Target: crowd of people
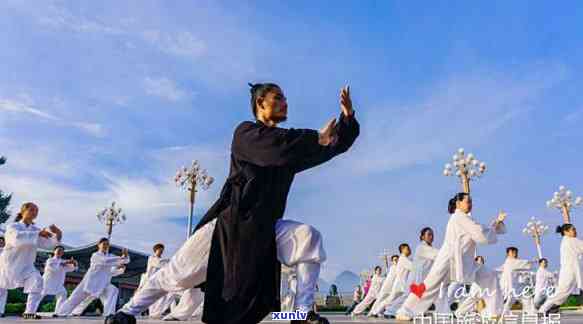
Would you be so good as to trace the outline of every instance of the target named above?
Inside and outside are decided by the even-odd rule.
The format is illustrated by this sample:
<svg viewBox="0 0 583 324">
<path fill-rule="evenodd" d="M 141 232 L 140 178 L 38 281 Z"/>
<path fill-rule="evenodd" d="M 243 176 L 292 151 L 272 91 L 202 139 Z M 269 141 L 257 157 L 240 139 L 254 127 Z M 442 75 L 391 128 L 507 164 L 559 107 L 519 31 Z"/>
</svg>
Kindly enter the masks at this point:
<svg viewBox="0 0 583 324">
<path fill-rule="evenodd" d="M 562 236 L 560 269 L 558 277 L 548 269 L 549 263 L 547 258 L 521 259 L 517 247 L 506 247 L 505 263 L 493 269 L 486 266 L 484 257 L 477 255 L 477 244 L 496 244 L 498 235 L 504 234 L 506 214 L 502 212 L 488 225 L 480 225 L 472 217 L 472 199 L 468 193 L 458 193 L 449 201 L 448 210 L 450 217 L 445 230 L 445 239 L 440 249 L 433 246 L 434 231 L 428 227 L 421 229 L 420 240 L 413 255 L 408 244 L 403 243 L 398 246 L 399 254 L 392 256 L 385 276 L 380 266 L 375 267 L 373 273 L 363 285 L 355 287 L 353 302 L 346 313 L 355 316 L 366 314 L 370 317 L 381 317 L 409 320 L 431 311 L 440 314 L 452 314 L 460 319 L 470 313 L 492 318 L 498 318 L 511 314 L 513 305 L 518 301 L 522 307 L 522 312 L 530 314 L 547 314 L 556 312 L 571 294 L 578 295 L 582 285 L 579 257 L 583 254 L 583 241 L 579 240 L 574 225 L 565 223 L 557 228 L 557 233 Z"/>
</svg>

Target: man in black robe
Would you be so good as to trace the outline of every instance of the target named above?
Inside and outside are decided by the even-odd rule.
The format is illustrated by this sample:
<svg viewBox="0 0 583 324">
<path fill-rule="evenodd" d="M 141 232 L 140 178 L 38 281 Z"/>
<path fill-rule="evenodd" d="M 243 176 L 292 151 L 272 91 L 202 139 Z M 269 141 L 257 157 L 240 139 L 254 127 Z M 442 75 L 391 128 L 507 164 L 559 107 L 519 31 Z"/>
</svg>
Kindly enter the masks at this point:
<svg viewBox="0 0 583 324">
<path fill-rule="evenodd" d="M 258 323 L 269 313 L 280 309 L 280 279 L 281 263 L 297 268 L 298 286 L 295 309 L 308 313 L 308 319 L 291 323 L 327 323 L 327 320 L 312 311 L 316 283 L 319 275 L 320 265 L 326 258 L 320 233 L 311 226 L 283 219 L 288 192 L 296 174 L 325 162 L 349 149 L 359 134 L 359 125 L 355 118 L 348 86 L 342 89 L 340 95 L 341 114 L 338 120 L 332 119 L 320 131 L 305 129 L 284 129 L 276 126 L 287 119 L 287 102 L 281 88 L 274 83 L 251 85 L 251 106 L 256 122 L 245 121 L 236 128 L 232 142 L 230 172 L 218 200 L 210 209 L 197 226 L 194 233 L 172 258 L 167 266 L 158 271 L 117 314 L 106 319 L 106 323 L 115 324 L 135 323 L 135 317 L 164 294 L 202 286 L 204 290 L 204 309 L 202 321 L 211 324 L 247 324 Z M 194 303 L 197 298 L 191 298 L 190 302 Z"/>
</svg>

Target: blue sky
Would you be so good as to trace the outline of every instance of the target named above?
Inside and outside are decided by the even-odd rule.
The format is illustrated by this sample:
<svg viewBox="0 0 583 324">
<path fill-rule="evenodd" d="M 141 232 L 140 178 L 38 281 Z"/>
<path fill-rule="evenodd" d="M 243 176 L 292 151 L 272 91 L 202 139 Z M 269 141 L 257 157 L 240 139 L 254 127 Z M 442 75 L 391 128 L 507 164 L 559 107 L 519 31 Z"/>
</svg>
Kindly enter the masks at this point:
<svg viewBox="0 0 583 324">
<path fill-rule="evenodd" d="M 57 223 L 66 231 L 66 243 L 80 245 L 104 235 L 94 214 L 114 199 L 125 209 L 129 222 L 114 229 L 114 241 L 144 251 L 159 240 L 176 249 L 184 238 L 187 208 L 185 196 L 170 182 L 176 168 L 196 158 L 218 179 L 214 187 L 198 196 L 196 215 L 202 214 L 217 196 L 228 169 L 229 144 L 235 124 L 250 117 L 247 82 L 274 81 L 281 85 L 289 98 L 290 116 L 285 126 L 318 128 L 338 113 L 338 89 L 349 82 L 363 133 L 350 152 L 326 165 L 298 176 L 290 193 L 286 217 L 310 223 L 323 232 L 329 257 L 322 275 L 328 279 L 345 268 L 356 272 L 379 262 L 378 255 L 383 248 L 395 249 L 401 241 L 416 245 L 418 231 L 427 224 L 435 229 L 439 246 L 447 220 L 446 201 L 460 186 L 440 172 L 459 146 L 489 164 L 487 174 L 473 185 L 475 218 L 486 224 L 500 208 L 508 212 L 509 233 L 496 245 L 479 249 L 491 266 L 502 263 L 505 246 L 517 245 L 525 258 L 535 257 L 534 244 L 519 231 L 532 215 L 554 226 L 560 222 L 559 214 L 544 205 L 561 183 L 583 196 L 582 152 L 583 99 L 579 93 L 583 85 L 583 40 L 581 36 L 582 6 L 576 2 L 546 3 L 492 1 L 480 3 L 455 2 L 327 1 L 199 1 L 185 2 L 53 1 L 40 2 L 4 1 L 0 4 L 0 154 L 8 156 L 8 163 L 0 169 L 0 188 L 14 193 L 13 211 L 24 201 L 37 201 L 41 209 L 39 224 Z M 551 258 L 551 267 L 557 268 L 559 237 L 552 233 L 543 238 L 543 252 Z M 578 224 L 580 211 L 575 209 L 574 220 Z"/>
</svg>

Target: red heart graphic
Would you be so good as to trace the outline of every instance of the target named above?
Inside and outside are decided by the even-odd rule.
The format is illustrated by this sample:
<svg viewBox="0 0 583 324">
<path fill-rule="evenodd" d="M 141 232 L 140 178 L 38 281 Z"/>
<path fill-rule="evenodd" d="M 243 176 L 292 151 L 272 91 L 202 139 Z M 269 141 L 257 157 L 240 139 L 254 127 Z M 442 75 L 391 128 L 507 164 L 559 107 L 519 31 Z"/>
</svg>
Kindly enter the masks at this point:
<svg viewBox="0 0 583 324">
<path fill-rule="evenodd" d="M 414 283 L 410 285 L 410 291 L 414 294 L 419 298 L 421 298 L 426 289 L 426 287 L 424 283 L 422 283 L 418 285 Z"/>
</svg>

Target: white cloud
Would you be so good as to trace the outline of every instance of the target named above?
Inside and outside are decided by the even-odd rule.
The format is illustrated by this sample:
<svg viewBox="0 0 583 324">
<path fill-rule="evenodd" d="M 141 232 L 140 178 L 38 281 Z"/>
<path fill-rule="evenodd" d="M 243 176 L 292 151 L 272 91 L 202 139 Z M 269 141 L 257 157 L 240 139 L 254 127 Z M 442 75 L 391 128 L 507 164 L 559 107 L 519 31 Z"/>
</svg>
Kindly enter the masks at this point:
<svg viewBox="0 0 583 324">
<path fill-rule="evenodd" d="M 192 59 L 197 59 L 207 54 L 207 46 L 205 42 L 199 38 L 195 37 L 191 32 L 183 31 L 173 34 L 164 33 L 158 30 L 149 30 L 142 33 L 143 39 L 163 52 L 174 55 L 183 56 Z"/>
<path fill-rule="evenodd" d="M 158 78 L 146 77 L 143 82 L 146 93 L 150 94 L 150 95 L 159 97 L 172 102 L 176 102 L 181 100 L 188 96 L 187 92 L 179 88 L 177 84 L 173 81 L 169 79 L 165 78 Z"/>
<path fill-rule="evenodd" d="M 57 29 L 63 29 L 86 33 L 101 33 L 117 35 L 124 34 L 123 30 L 91 18 L 76 15 L 63 7 L 58 7 L 54 5 L 50 5 L 43 13 L 38 16 L 38 20 L 41 25 Z"/>
<path fill-rule="evenodd" d="M 96 137 L 103 137 L 105 134 L 105 130 L 102 125 L 94 123 L 70 121 L 64 120 L 64 119 L 42 110 L 34 106 L 34 102 L 27 95 L 24 98 L 19 100 L 6 98 L 0 98 L 0 110 L 17 114 L 21 114 L 30 115 L 39 118 L 40 120 L 44 120 L 52 122 L 57 125 L 62 125 L 77 128 L 90 135 Z"/>
</svg>

